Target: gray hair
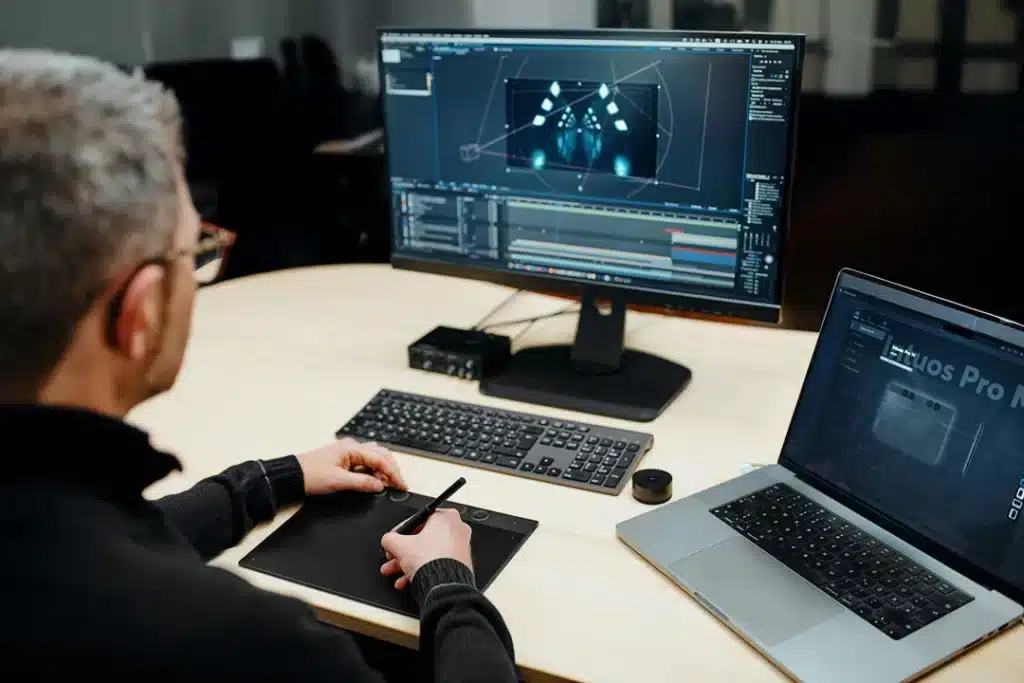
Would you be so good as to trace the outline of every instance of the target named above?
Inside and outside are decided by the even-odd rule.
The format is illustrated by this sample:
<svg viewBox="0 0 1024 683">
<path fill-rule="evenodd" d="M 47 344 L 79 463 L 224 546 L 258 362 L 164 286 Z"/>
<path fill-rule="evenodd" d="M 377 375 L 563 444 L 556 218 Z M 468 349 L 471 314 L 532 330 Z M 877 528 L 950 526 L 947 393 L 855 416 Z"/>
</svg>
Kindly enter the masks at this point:
<svg viewBox="0 0 1024 683">
<path fill-rule="evenodd" d="M 0 50 L 0 400 L 34 398 L 69 346 L 76 327 L 118 273 L 135 262 L 163 254 L 170 246 L 179 217 L 178 172 L 183 159 L 179 106 L 173 96 L 161 86 L 94 59 L 36 50 Z"/>
</svg>

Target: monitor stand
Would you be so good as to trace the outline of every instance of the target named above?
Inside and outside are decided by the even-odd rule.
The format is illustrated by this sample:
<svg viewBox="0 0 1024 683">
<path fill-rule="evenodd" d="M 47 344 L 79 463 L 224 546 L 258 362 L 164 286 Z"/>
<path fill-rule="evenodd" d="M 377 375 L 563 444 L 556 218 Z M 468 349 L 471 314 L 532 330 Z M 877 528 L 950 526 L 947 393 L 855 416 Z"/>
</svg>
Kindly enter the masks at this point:
<svg viewBox="0 0 1024 683">
<path fill-rule="evenodd" d="M 657 356 L 624 348 L 626 305 L 621 297 L 594 294 L 588 291 L 584 295 L 574 344 L 526 348 L 515 353 L 503 369 L 481 380 L 480 392 L 492 396 L 628 420 L 645 422 L 655 419 L 689 383 L 692 372 L 686 367 Z M 610 309 L 599 306 L 602 301 L 610 303 Z"/>
</svg>

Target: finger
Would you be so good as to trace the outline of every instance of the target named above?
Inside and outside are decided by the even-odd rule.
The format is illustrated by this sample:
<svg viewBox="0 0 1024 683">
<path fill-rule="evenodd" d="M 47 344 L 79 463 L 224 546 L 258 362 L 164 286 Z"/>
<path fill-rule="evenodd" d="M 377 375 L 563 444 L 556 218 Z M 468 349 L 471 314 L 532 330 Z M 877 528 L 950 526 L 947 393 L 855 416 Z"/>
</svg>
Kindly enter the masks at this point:
<svg viewBox="0 0 1024 683">
<path fill-rule="evenodd" d="M 391 484 L 400 490 L 404 491 L 408 490 L 408 486 L 402 474 L 396 458 L 392 452 L 386 451 L 384 455 L 386 461 L 390 464 L 393 471 L 397 476 L 397 479 L 392 479 Z"/>
<path fill-rule="evenodd" d="M 395 581 L 394 585 L 397 590 L 405 590 L 409 586 L 410 580 L 407 575 L 404 574 Z"/>
<path fill-rule="evenodd" d="M 398 469 L 396 461 L 386 450 L 377 448 L 360 448 L 352 451 L 350 455 L 353 465 L 362 465 L 385 475 L 390 483 L 395 486 L 404 485 L 404 481 Z"/>
<path fill-rule="evenodd" d="M 382 491 L 386 484 L 373 476 L 366 474 L 342 470 L 338 470 L 336 477 L 336 488 L 340 490 L 370 492 L 374 493 Z"/>
<path fill-rule="evenodd" d="M 389 532 L 382 537 L 381 541 L 381 545 L 384 551 L 395 557 L 401 556 L 401 550 L 403 549 L 408 538 L 393 532 Z"/>
<path fill-rule="evenodd" d="M 374 468 L 386 475 L 391 486 L 403 491 L 408 490 L 408 486 L 402 473 L 395 455 L 389 450 L 381 447 L 378 451 L 382 464 L 379 468 Z"/>
<path fill-rule="evenodd" d="M 457 522 L 461 522 L 461 516 L 456 509 L 449 507 L 441 507 L 436 510 L 426 521 L 425 525 L 435 526 L 438 524 L 452 524 Z"/>
<path fill-rule="evenodd" d="M 395 559 L 390 559 L 381 566 L 381 571 L 382 575 L 389 576 L 401 571 L 401 567 L 399 561 Z"/>
</svg>

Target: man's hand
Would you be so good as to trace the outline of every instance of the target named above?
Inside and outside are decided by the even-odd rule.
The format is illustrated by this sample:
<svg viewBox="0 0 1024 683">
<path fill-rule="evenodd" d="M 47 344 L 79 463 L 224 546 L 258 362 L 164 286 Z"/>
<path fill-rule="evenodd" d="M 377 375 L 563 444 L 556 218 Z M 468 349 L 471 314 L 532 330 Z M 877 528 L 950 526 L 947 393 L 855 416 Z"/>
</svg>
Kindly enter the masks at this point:
<svg viewBox="0 0 1024 683">
<path fill-rule="evenodd" d="M 306 495 L 322 495 L 342 491 L 379 492 L 387 486 L 406 491 L 407 486 L 390 451 L 374 443 L 361 443 L 349 438 L 344 438 L 314 451 L 296 456 L 302 468 Z"/>
<path fill-rule="evenodd" d="M 436 559 L 449 558 L 459 561 L 472 570 L 472 559 L 470 546 L 471 528 L 463 521 L 456 510 L 449 508 L 441 508 L 429 517 L 420 531 L 414 535 L 400 535 L 392 531 L 382 538 L 382 546 L 390 558 L 381 566 L 381 573 L 386 576 L 399 574 L 394 586 L 400 590 L 405 589 L 421 567 Z"/>
</svg>

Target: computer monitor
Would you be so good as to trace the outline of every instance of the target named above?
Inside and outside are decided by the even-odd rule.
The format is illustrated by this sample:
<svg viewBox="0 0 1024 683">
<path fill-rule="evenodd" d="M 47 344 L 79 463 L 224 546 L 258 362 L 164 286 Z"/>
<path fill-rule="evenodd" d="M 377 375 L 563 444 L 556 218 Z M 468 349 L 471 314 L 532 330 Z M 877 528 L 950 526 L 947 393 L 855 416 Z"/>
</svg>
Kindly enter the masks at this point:
<svg viewBox="0 0 1024 683">
<path fill-rule="evenodd" d="M 396 267 L 491 281 L 515 287 L 579 295 L 583 301 L 574 344 L 520 349 L 504 370 L 481 381 L 481 391 L 491 395 L 633 420 L 653 420 L 689 382 L 691 371 L 675 362 L 623 347 L 626 305 L 648 305 L 770 322 L 779 322 L 795 128 L 804 40 L 791 34 L 621 31 L 476 30 L 468 31 L 382 29 L 378 37 L 392 212 L 392 263 Z"/>
</svg>

